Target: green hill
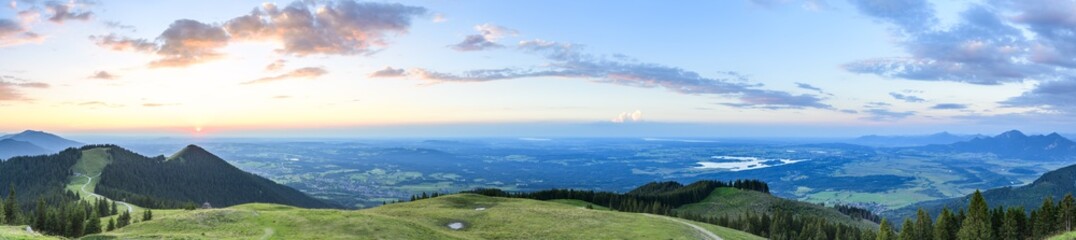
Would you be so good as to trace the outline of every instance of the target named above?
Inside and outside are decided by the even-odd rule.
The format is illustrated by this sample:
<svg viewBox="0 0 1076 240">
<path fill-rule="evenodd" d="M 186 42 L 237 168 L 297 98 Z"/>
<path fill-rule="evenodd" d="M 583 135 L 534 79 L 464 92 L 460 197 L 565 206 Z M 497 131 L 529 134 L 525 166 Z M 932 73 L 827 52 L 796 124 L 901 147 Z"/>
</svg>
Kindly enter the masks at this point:
<svg viewBox="0 0 1076 240">
<path fill-rule="evenodd" d="M 705 233 L 694 227 L 702 228 L 724 239 L 763 239 L 749 234 L 712 225 L 652 215 L 588 209 L 569 204 L 536 200 L 489 197 L 472 194 L 457 194 L 412 202 L 392 204 L 375 208 L 355 211 L 341 210 L 316 210 L 266 204 L 249 204 L 220 209 L 185 211 L 163 215 L 151 221 L 138 223 L 116 231 L 89 237 L 85 239 L 117 239 L 140 238 L 165 239 L 250 239 L 257 236 L 263 239 L 707 239 Z M 450 226 L 461 227 L 455 231 Z"/>
<path fill-rule="evenodd" d="M 1017 207 L 1021 206 L 1028 210 L 1038 208 L 1042 203 L 1045 197 L 1050 196 L 1056 201 L 1060 200 L 1067 194 L 1076 193 L 1076 185 L 1072 184 L 1076 181 L 1076 165 L 1073 165 L 1045 173 L 1041 177 L 1030 184 L 1017 187 L 1006 187 L 993 189 L 982 192 L 982 194 L 989 204 L 991 208 L 999 206 L 1012 207 Z M 913 218 L 918 208 L 922 208 L 928 211 L 932 216 L 936 216 L 945 208 L 954 209 L 965 208 L 971 195 L 963 197 L 937 200 L 919 203 L 903 208 L 883 213 L 887 218 L 894 219 Z"/>
<path fill-rule="evenodd" d="M 332 208 L 336 206 L 308 196 L 292 188 L 278 184 L 262 177 L 242 171 L 216 156 L 197 146 L 190 145 L 168 158 L 161 156 L 149 158 L 115 146 L 101 146 L 107 151 L 109 162 L 100 172 L 100 176 L 94 190 L 98 193 L 112 199 L 129 202 L 140 206 L 154 208 L 175 208 L 194 205 L 199 206 L 206 202 L 218 207 L 257 202 L 264 203 L 275 203 L 310 208 Z M 87 164 L 86 168 L 93 168 L 103 163 Z"/>
<path fill-rule="evenodd" d="M 855 219 L 839 212 L 834 209 L 815 204 L 780 198 L 762 192 L 725 187 L 714 189 L 710 195 L 700 202 L 685 205 L 675 209 L 675 211 L 706 216 L 727 216 L 731 218 L 737 218 L 748 212 L 753 214 L 762 213 L 771 214 L 778 211 L 793 213 L 798 216 L 809 216 L 822 218 L 832 223 L 839 223 L 866 229 L 877 229 L 878 225 L 867 220 Z"/>
<path fill-rule="evenodd" d="M 0 239 L 7 240 L 58 240 L 62 238 L 49 236 L 45 236 L 37 233 L 31 233 L 26 231 L 26 226 L 0 226 Z"/>
</svg>

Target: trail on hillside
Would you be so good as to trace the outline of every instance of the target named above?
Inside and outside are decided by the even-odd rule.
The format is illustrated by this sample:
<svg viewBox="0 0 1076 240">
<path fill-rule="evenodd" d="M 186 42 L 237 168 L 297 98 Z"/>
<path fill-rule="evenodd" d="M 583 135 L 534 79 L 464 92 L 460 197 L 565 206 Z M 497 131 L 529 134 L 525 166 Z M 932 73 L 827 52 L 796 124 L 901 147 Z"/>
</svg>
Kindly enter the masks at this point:
<svg viewBox="0 0 1076 240">
<path fill-rule="evenodd" d="M 91 192 L 87 191 L 86 189 L 89 184 L 92 183 L 93 177 L 79 173 L 76 173 L 80 176 L 84 176 L 88 179 L 86 183 L 81 187 L 81 191 L 85 194 L 88 194 L 95 197 L 109 199 L 101 195 Z M 133 213 L 133 207 L 127 203 L 125 202 L 112 200 L 123 205 L 127 208 L 127 212 L 132 213 Z M 100 174 L 97 175 L 100 176 Z"/>
<path fill-rule="evenodd" d="M 678 219 L 670 217 L 650 214 L 646 214 L 642 214 L 644 215 L 657 218 L 661 218 L 679 223 L 688 226 L 692 228 L 701 234 L 699 239 L 708 240 L 723 240 L 722 238 L 706 229 L 698 226 L 692 223 Z"/>
<path fill-rule="evenodd" d="M 266 228 L 265 227 L 263 236 L 259 239 L 263 240 L 267 240 L 271 238 L 275 233 L 275 230 L 272 228 Z"/>
</svg>

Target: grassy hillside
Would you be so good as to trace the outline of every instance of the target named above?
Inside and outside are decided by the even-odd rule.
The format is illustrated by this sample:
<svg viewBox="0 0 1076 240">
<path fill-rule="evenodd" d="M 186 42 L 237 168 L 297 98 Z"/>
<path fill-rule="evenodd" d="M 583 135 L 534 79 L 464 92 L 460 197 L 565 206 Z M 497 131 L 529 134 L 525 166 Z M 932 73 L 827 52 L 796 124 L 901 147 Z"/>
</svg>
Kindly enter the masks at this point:
<svg viewBox="0 0 1076 240">
<path fill-rule="evenodd" d="M 27 226 L 0 226 L 0 239 L 7 240 L 58 240 L 61 238 L 40 235 L 35 233 L 30 233 L 25 230 Z"/>
<path fill-rule="evenodd" d="M 159 239 L 193 238 L 198 239 L 250 239 L 255 236 L 264 239 L 561 239 L 698 239 L 703 234 L 683 223 L 651 215 L 584 209 L 572 204 L 522 199 L 496 198 L 470 194 L 458 194 L 356 211 L 303 209 L 271 204 L 247 204 L 221 209 L 170 212 L 157 217 L 153 221 L 138 223 L 116 231 L 87 238 L 94 239 L 150 238 Z M 704 228 L 725 239 L 762 239 L 745 233 L 702 223 L 690 223 Z M 463 224 L 459 231 L 448 228 L 453 223 Z"/>
<path fill-rule="evenodd" d="M 784 199 L 756 191 L 735 189 L 736 188 L 717 188 L 709 196 L 699 203 L 689 204 L 676 209 L 675 211 L 701 214 L 707 216 L 727 216 L 734 217 L 739 216 L 749 211 L 753 213 L 771 213 L 779 209 L 785 212 L 792 212 L 802 216 L 814 216 L 824 218 L 828 221 L 872 229 L 877 229 L 877 224 L 864 220 L 856 220 L 833 209 L 814 204 Z"/>
<path fill-rule="evenodd" d="M 1076 164 L 1045 173 L 1031 184 L 1017 187 L 1003 187 L 983 191 L 982 194 L 991 207 L 1003 206 L 1010 207 L 1023 207 L 1027 209 L 1037 209 L 1046 197 L 1052 197 L 1054 201 L 1059 201 L 1067 194 L 1076 193 L 1076 185 L 1072 184 L 1076 179 Z M 943 208 L 956 209 L 964 208 L 968 203 L 970 195 L 962 197 L 922 202 L 883 213 L 888 219 L 895 219 L 914 218 L 918 208 L 922 208 L 927 211 L 933 216 L 937 216 Z"/>
</svg>

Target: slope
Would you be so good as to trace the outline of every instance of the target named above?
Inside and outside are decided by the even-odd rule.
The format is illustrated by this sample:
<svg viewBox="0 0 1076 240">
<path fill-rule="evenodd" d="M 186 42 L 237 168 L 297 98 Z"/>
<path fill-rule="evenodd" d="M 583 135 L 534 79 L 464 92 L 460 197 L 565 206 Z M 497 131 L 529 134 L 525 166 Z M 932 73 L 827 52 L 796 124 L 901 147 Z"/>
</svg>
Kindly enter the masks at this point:
<svg viewBox="0 0 1076 240">
<path fill-rule="evenodd" d="M 1051 197 L 1056 201 L 1061 199 L 1065 194 L 1076 193 L 1076 164 L 1048 172 L 1030 184 L 1017 187 L 1006 187 L 993 189 L 981 192 L 991 207 L 1002 206 L 1011 207 L 1022 206 L 1026 209 L 1035 209 L 1039 207 L 1047 196 Z M 902 219 L 908 217 L 913 217 L 918 208 L 923 208 L 935 216 L 945 208 L 955 209 L 966 207 L 970 195 L 963 197 L 937 200 L 919 203 L 903 208 L 884 213 L 885 216 L 891 219 Z"/>
<path fill-rule="evenodd" d="M 0 160 L 9 158 L 17 156 L 34 156 L 39 155 L 48 154 L 50 151 L 28 142 L 11 139 L 2 139 L 0 142 Z"/>
<path fill-rule="evenodd" d="M 292 188 L 278 184 L 262 177 L 243 171 L 199 147 L 190 145 L 168 158 L 161 156 L 149 158 L 115 146 L 105 146 L 112 162 L 101 170 L 100 180 L 95 189 L 97 193 L 112 199 L 125 200 L 136 205 L 153 208 L 175 208 L 201 206 L 205 201 L 216 207 L 221 207 L 254 202 L 283 204 L 311 208 L 331 208 L 335 206 L 310 197 Z"/>
<path fill-rule="evenodd" d="M 688 224 L 668 219 L 640 214 L 586 209 L 564 204 L 532 200 L 489 197 L 471 194 L 456 194 L 411 202 L 394 204 L 358 211 L 302 209 L 271 204 L 250 204 L 221 209 L 188 211 L 160 217 L 152 221 L 138 223 L 116 231 L 89 237 L 85 239 L 145 238 L 164 239 L 190 238 L 227 239 L 249 239 L 253 236 L 259 236 L 263 239 L 706 239 L 693 225 L 709 230 L 724 239 L 762 239 L 741 232 L 725 229 L 715 232 L 716 226 L 686 221 Z M 452 230 L 453 223 L 459 223 L 460 230 Z"/>
<path fill-rule="evenodd" d="M 0 139 L 9 139 L 27 142 L 53 152 L 57 152 L 69 148 L 78 147 L 83 145 L 82 143 L 63 138 L 54 134 L 41 131 L 27 130 L 20 133 L 2 136 Z"/>
<path fill-rule="evenodd" d="M 674 210 L 678 212 L 703 215 L 704 216 L 718 216 L 738 217 L 748 212 L 753 214 L 762 213 L 771 214 L 776 211 L 789 212 L 799 216 L 811 216 L 825 219 L 829 222 L 838 223 L 865 229 L 876 229 L 878 225 L 867 220 L 855 219 L 839 212 L 834 209 L 815 204 L 779 198 L 762 192 L 724 187 L 715 189 L 710 195 L 700 202 L 684 205 Z"/>
<path fill-rule="evenodd" d="M 961 142 L 945 145 L 932 145 L 918 148 L 922 150 L 946 152 L 968 152 L 991 153 L 1001 157 L 1022 159 L 1029 160 L 1060 160 L 1071 159 L 1076 156 L 1076 143 L 1056 133 L 1052 133 L 1048 135 L 1028 135 L 1016 130 L 1012 130 L 993 137 L 976 138 L 968 141 Z"/>
</svg>

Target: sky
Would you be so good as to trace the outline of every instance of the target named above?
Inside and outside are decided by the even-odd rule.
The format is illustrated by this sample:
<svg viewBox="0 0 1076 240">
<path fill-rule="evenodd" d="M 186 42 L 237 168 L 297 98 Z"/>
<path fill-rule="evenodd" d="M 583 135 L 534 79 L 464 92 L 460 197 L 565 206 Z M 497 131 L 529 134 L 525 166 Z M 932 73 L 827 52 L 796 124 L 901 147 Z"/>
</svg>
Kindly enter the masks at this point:
<svg viewBox="0 0 1076 240">
<path fill-rule="evenodd" d="M 0 11 L 0 133 L 33 129 L 72 134 L 170 135 L 183 136 L 539 136 L 832 137 L 877 134 L 913 135 L 943 131 L 962 133 L 997 133 L 1014 128 L 1034 132 L 1076 132 L 1076 36 L 1076 0 L 925 1 L 841 0 L 648 1 L 283 1 L 9 1 Z"/>
</svg>

